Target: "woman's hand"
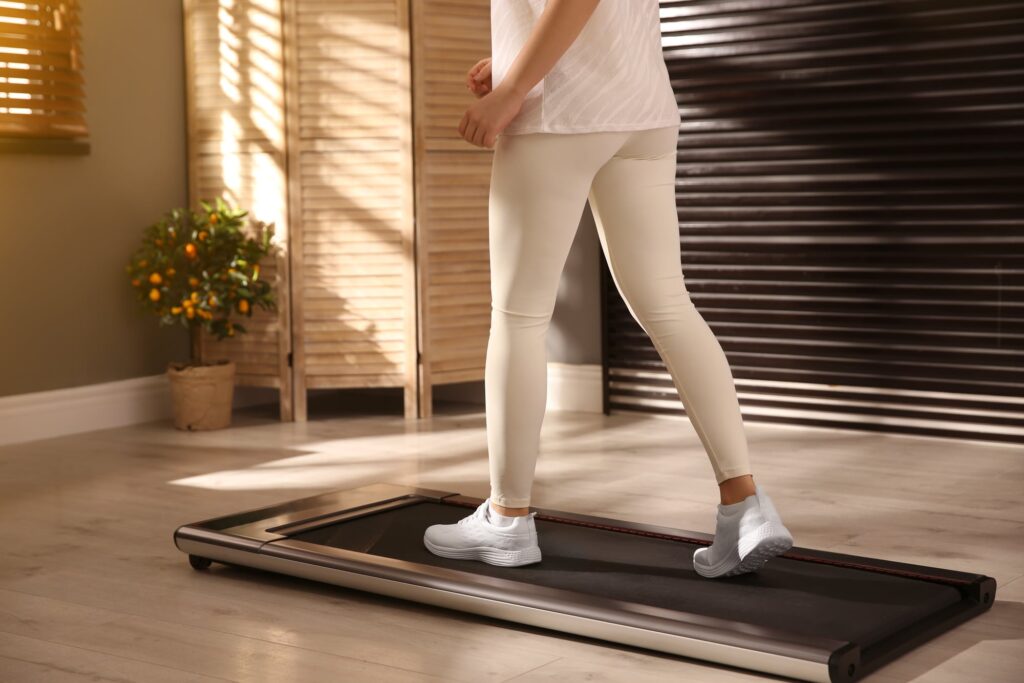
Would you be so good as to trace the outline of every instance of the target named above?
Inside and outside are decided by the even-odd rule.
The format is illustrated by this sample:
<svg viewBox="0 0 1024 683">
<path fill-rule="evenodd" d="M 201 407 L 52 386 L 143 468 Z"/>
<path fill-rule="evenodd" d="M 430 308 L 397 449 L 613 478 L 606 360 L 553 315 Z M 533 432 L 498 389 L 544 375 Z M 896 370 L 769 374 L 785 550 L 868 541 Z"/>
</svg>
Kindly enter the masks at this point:
<svg viewBox="0 0 1024 683">
<path fill-rule="evenodd" d="M 467 141 L 477 146 L 493 148 L 497 137 L 518 113 L 526 96 L 502 83 L 495 89 L 483 96 L 466 110 L 458 126 L 459 133 Z"/>
<path fill-rule="evenodd" d="M 466 79 L 467 88 L 479 99 L 492 90 L 491 63 L 491 58 L 490 57 L 479 60 L 468 72 Z"/>
</svg>

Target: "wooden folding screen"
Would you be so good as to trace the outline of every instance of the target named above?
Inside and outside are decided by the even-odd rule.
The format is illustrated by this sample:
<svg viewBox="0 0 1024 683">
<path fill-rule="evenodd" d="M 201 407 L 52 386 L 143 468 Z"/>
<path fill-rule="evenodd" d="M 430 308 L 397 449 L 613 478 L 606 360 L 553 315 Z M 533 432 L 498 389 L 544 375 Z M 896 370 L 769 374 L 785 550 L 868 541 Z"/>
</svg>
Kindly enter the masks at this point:
<svg viewBox="0 0 1024 683">
<path fill-rule="evenodd" d="M 719 338 L 733 368 L 744 418 L 750 420 L 1024 443 L 1024 125 L 1023 5 L 996 1 L 915 0 L 853 3 L 816 0 L 775 0 L 759 3 L 662 2 L 663 47 L 683 116 L 677 186 L 682 267 L 692 299 Z M 606 409 L 681 414 L 682 405 L 661 359 L 623 304 L 604 267 Z"/>
<path fill-rule="evenodd" d="M 407 418 L 429 417 L 433 385 L 482 379 L 489 320 L 486 202 L 491 152 L 467 144 L 456 132 L 459 119 L 472 98 L 462 83 L 467 68 L 489 53 L 489 6 L 486 0 L 377 0 L 369 3 L 340 0 L 244 0 L 225 5 L 217 0 L 186 0 L 186 23 L 191 35 L 211 40 L 188 48 L 199 73 L 213 72 L 225 53 L 250 55 L 263 80 L 244 89 L 231 88 L 231 81 L 190 78 L 190 95 L 198 104 L 207 104 L 215 144 L 227 136 L 212 115 L 218 107 L 242 109 L 274 131 L 260 146 L 274 152 L 272 177 L 283 182 L 271 192 L 290 228 L 281 244 L 287 254 L 276 291 L 286 305 L 280 318 L 233 343 L 207 342 L 210 355 L 249 361 L 238 383 L 281 387 L 282 419 L 306 420 L 306 391 L 319 388 L 402 387 Z M 204 161 L 212 170 L 193 186 L 192 201 L 224 190 L 226 167 L 213 168 L 220 156 Z M 255 345 L 278 329 L 287 330 L 274 349 L 283 353 L 284 364 L 255 366 Z M 190 156 L 201 169 L 205 158 L 199 150 Z M 251 159 L 234 157 L 235 164 L 247 168 Z M 208 155 L 217 155 L 221 146 L 210 143 Z"/>
<path fill-rule="evenodd" d="M 409 85 L 409 18 L 405 1 L 355 2 L 312 0 L 285 0 L 286 29 L 289 166 L 288 171 L 292 226 L 294 376 L 297 416 L 305 416 L 306 391 L 319 388 L 405 387 L 406 415 L 415 415 L 416 326 L 412 207 L 411 95 Z"/>
<path fill-rule="evenodd" d="M 432 386 L 483 379 L 490 320 L 490 290 L 487 219 L 488 193 L 492 151 L 466 143 L 458 133 L 458 123 L 474 98 L 465 87 L 465 72 L 480 59 L 490 56 L 489 2 L 482 0 L 413 0 L 413 69 L 417 260 L 421 330 L 421 416 L 430 416 Z"/>
<path fill-rule="evenodd" d="M 260 276 L 274 282 L 278 312 L 257 310 L 243 323 L 248 332 L 220 341 L 205 333 L 201 339 L 202 358 L 230 358 L 237 363 L 237 385 L 279 388 L 282 419 L 292 419 L 292 375 L 288 364 L 292 343 L 289 287 L 289 222 L 287 190 L 282 15 L 279 2 L 269 0 L 184 0 L 189 184 L 190 205 L 198 210 L 198 200 L 220 196 L 233 205 L 247 209 L 252 217 L 276 225 L 275 243 L 282 247 L 277 258 L 264 260 Z"/>
</svg>

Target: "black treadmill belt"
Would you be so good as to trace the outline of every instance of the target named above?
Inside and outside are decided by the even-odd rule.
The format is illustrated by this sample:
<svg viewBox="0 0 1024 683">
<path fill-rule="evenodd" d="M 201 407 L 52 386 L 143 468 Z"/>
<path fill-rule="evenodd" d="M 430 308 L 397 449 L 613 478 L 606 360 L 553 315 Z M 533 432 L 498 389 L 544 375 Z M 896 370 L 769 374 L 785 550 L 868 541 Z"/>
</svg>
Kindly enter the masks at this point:
<svg viewBox="0 0 1024 683">
<path fill-rule="evenodd" d="M 960 592 L 952 586 L 894 575 L 775 556 L 757 572 L 711 580 L 700 576 L 692 569 L 692 555 L 698 544 L 536 519 L 542 562 L 518 567 L 498 567 L 474 560 L 456 560 L 436 556 L 423 546 L 423 533 L 430 524 L 453 524 L 472 512 L 472 507 L 426 501 L 312 529 L 289 537 L 306 542 L 573 591 L 754 624 L 810 636 L 823 636 L 868 646 L 962 599 Z"/>
</svg>

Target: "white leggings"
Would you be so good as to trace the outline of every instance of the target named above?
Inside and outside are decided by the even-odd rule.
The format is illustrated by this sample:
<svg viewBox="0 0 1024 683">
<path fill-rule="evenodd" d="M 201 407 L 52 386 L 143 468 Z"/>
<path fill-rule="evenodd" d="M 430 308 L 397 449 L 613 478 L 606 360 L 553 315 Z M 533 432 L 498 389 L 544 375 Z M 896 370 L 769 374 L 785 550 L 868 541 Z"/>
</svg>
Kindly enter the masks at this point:
<svg viewBox="0 0 1024 683">
<path fill-rule="evenodd" d="M 629 310 L 651 340 L 670 373 L 687 414 L 708 454 L 717 482 L 751 473 L 745 434 L 731 370 L 719 342 L 690 299 L 681 268 L 676 192 L 677 126 L 632 131 L 498 135 L 494 149 L 489 198 L 489 246 L 492 310 L 485 369 L 485 408 L 492 502 L 505 507 L 528 507 L 546 402 L 547 380 L 545 337 L 554 308 L 561 274 L 588 198 L 593 212 L 600 241 L 614 281 Z"/>
</svg>

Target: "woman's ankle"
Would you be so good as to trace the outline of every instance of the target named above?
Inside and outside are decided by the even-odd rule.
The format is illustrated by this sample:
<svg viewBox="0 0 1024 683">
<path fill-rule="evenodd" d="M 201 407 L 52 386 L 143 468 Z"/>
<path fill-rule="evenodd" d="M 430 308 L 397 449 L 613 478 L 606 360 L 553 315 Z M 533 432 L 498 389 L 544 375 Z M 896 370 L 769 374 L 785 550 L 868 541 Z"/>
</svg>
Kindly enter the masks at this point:
<svg viewBox="0 0 1024 683">
<path fill-rule="evenodd" d="M 733 504 L 744 500 L 751 495 L 756 493 L 753 475 L 747 474 L 728 479 L 719 484 L 720 492 L 720 500 L 723 505 Z"/>
<path fill-rule="evenodd" d="M 529 512 L 529 507 L 510 508 L 499 505 L 491 501 L 491 509 L 505 516 L 526 516 Z"/>
</svg>

